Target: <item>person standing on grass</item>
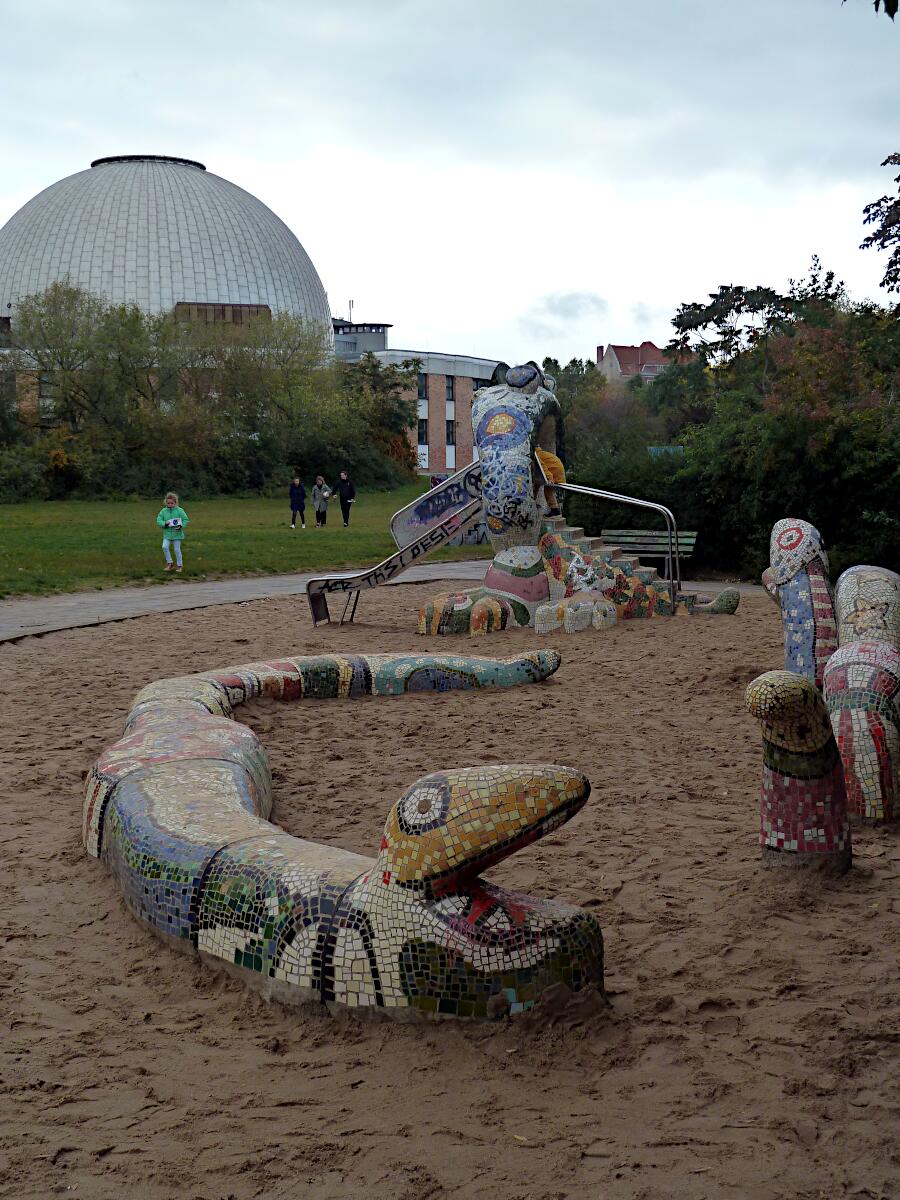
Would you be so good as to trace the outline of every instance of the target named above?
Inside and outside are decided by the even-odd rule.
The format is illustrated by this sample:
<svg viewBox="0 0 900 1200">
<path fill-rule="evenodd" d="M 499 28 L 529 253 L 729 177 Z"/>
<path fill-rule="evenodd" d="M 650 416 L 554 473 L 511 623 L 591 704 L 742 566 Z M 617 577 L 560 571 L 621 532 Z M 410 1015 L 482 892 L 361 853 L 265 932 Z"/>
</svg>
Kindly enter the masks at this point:
<svg viewBox="0 0 900 1200">
<path fill-rule="evenodd" d="M 312 492 L 312 497 L 316 518 L 316 528 L 325 528 L 327 519 L 327 506 L 332 494 L 327 487 L 323 476 L 317 475 Z"/>
<path fill-rule="evenodd" d="M 290 485 L 289 492 L 291 511 L 291 529 L 295 529 L 297 516 L 300 515 L 301 529 L 305 529 L 305 504 L 306 494 L 304 485 L 300 481 L 299 477 L 295 476 Z"/>
<path fill-rule="evenodd" d="M 187 514 L 178 504 L 178 496 L 173 491 L 166 494 L 164 505 L 156 519 L 157 525 L 164 530 L 162 548 L 166 564 L 164 570 L 168 572 L 173 570 L 172 555 L 170 551 L 170 542 L 174 547 L 176 564 L 175 571 L 180 574 L 183 568 L 182 549 L 182 542 L 184 538 L 184 527 L 190 522 Z"/>
<path fill-rule="evenodd" d="M 343 527 L 349 527 L 350 507 L 355 500 L 356 492 L 355 486 L 349 478 L 348 474 L 344 469 L 340 474 L 339 481 L 332 491 L 338 495 L 343 518 Z"/>
</svg>

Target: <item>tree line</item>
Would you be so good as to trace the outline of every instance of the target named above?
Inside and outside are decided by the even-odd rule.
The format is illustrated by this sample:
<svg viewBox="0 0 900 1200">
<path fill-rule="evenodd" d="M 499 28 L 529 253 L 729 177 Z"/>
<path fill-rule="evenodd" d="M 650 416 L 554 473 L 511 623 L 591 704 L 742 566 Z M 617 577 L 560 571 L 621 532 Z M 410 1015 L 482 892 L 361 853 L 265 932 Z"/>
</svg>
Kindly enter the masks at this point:
<svg viewBox="0 0 900 1200">
<path fill-rule="evenodd" d="M 900 569 L 900 514 L 896 501 L 900 484 L 900 307 L 850 302 L 842 284 L 815 259 L 808 277 L 781 293 L 770 287 L 724 286 L 704 301 L 681 305 L 673 320 L 675 335 L 667 348 L 673 363 L 653 382 L 611 385 L 590 362 L 575 361 L 564 368 L 548 359 L 545 370 L 558 370 L 566 416 L 569 475 L 587 484 L 663 503 L 674 511 L 681 528 L 698 530 L 697 563 L 756 575 L 767 564 L 769 529 L 780 516 L 805 517 L 820 529 L 830 549 L 833 571 L 863 561 Z M 634 507 L 615 509 L 572 497 L 569 518 L 588 527 L 652 527 L 658 523 Z"/>
<path fill-rule="evenodd" d="M 333 357 L 328 331 L 284 312 L 242 325 L 189 321 L 175 313 L 149 314 L 132 305 L 116 305 L 63 281 L 19 304 L 0 358 L 0 501 L 153 494 L 172 488 L 188 494 L 214 495 L 281 488 L 295 472 L 308 479 L 320 472 L 330 479 L 346 468 L 363 485 L 387 488 L 413 476 L 416 461 L 406 433 L 415 420 L 414 388 L 419 362 L 385 367 L 370 354 L 354 365 L 339 362 Z"/>
</svg>

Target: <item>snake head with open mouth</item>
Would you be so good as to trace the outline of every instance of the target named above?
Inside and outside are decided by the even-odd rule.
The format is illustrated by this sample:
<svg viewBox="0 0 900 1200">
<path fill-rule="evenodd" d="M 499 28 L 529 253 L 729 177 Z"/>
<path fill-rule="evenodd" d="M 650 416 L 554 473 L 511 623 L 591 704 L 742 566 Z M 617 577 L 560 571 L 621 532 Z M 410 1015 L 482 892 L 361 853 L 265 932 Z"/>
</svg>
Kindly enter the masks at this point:
<svg viewBox="0 0 900 1200">
<path fill-rule="evenodd" d="M 567 767 L 503 765 L 454 770 L 428 775 L 412 785 L 390 811 L 375 866 L 347 896 L 349 911 L 365 913 L 378 966 L 379 986 L 388 994 L 401 994 L 411 1009 L 426 1013 L 477 1016 L 497 1015 L 499 1002 L 510 1015 L 532 1007 L 547 987 L 561 982 L 575 991 L 591 983 L 602 989 L 603 941 L 599 923 L 586 911 L 560 902 L 535 899 L 487 883 L 479 877 L 483 871 L 565 823 L 584 806 L 591 791 L 586 776 Z"/>
</svg>

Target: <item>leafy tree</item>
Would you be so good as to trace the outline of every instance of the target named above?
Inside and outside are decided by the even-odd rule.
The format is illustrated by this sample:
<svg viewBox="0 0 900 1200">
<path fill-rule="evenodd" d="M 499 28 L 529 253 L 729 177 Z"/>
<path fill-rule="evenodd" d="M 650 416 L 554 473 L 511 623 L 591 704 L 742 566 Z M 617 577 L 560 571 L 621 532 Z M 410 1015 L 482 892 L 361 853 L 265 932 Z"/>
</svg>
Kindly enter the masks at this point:
<svg viewBox="0 0 900 1200">
<path fill-rule="evenodd" d="M 294 474 L 334 473 L 350 465 L 360 483 L 392 484 L 409 471 L 411 455 L 404 432 L 414 421 L 414 404 L 405 394 L 414 382 L 417 364 L 383 368 L 374 358 L 351 371 L 335 361 L 327 331 L 286 313 L 259 319 L 245 326 L 187 321 L 175 313 L 149 315 L 134 306 L 115 306 L 63 281 L 18 306 L 6 360 L 18 377 L 18 398 L 5 383 L 0 398 L 0 444 L 10 445 L 9 460 L 0 450 L 0 499 L 76 494 L 143 493 L 171 487 L 205 493 L 263 489 Z"/>
<path fill-rule="evenodd" d="M 900 0 L 872 0 L 876 13 L 880 12 L 883 3 L 885 14 L 893 21 L 900 7 Z M 846 0 L 842 0 L 842 4 L 846 3 Z"/>
<path fill-rule="evenodd" d="M 896 196 L 885 195 L 864 207 L 864 224 L 878 226 L 875 230 L 865 238 L 861 245 L 861 249 L 874 248 L 890 252 L 881 285 L 889 291 L 900 291 L 900 186 Z M 900 153 L 895 153 L 888 156 L 880 165 L 884 166 L 900 166 Z M 900 175 L 894 176 L 894 182 L 900 185 Z M 896 2 L 893 9 L 896 13 Z"/>
<path fill-rule="evenodd" d="M 363 355 L 357 363 L 345 363 L 340 366 L 340 388 L 346 405 L 355 420 L 362 423 L 372 444 L 386 457 L 395 462 L 403 472 L 413 476 L 416 469 L 416 456 L 406 434 L 416 419 L 415 389 L 418 374 L 422 369 L 421 359 L 407 359 L 398 364 L 383 364 L 370 352 Z"/>
</svg>

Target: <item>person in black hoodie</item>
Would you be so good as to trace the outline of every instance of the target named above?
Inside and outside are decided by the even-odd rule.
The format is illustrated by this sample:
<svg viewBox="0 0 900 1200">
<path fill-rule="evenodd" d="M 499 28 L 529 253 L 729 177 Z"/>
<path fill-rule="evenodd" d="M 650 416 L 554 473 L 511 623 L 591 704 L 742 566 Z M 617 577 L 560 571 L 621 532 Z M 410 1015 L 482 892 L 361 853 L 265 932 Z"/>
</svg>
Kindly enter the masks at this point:
<svg viewBox="0 0 900 1200">
<path fill-rule="evenodd" d="M 295 529 L 297 516 L 299 515 L 302 529 L 305 529 L 305 503 L 306 495 L 305 488 L 298 477 L 294 477 L 290 485 L 289 491 L 291 511 L 291 529 Z"/>
<path fill-rule="evenodd" d="M 338 495 L 343 518 L 343 527 L 349 527 L 350 507 L 355 500 L 356 490 L 346 471 L 341 471 L 339 481 L 332 491 Z"/>
</svg>

